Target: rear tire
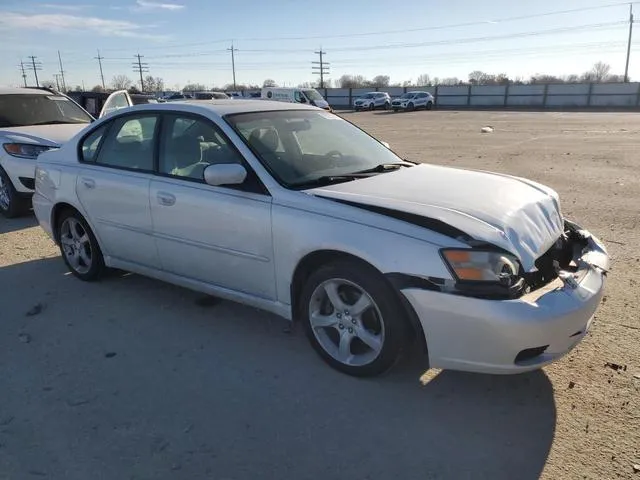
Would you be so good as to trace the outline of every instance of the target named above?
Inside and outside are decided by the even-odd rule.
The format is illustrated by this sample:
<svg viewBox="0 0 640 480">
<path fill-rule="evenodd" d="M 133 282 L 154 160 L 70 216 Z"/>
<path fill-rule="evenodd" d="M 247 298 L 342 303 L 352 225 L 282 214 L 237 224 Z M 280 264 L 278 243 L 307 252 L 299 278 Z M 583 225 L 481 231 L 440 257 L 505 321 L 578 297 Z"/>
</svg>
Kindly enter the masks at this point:
<svg viewBox="0 0 640 480">
<path fill-rule="evenodd" d="M 84 281 L 95 281 L 103 276 L 105 269 L 104 259 L 99 245 L 91 229 L 81 214 L 73 210 L 66 210 L 60 216 L 57 223 L 56 234 L 63 259 L 72 274 Z"/>
<path fill-rule="evenodd" d="M 391 105 L 390 104 L 389 102 L 385 102 L 384 107 L 385 110 L 389 110 Z"/>
<path fill-rule="evenodd" d="M 0 166 L 0 214 L 7 218 L 14 218 L 26 214 L 30 206 L 30 202 L 28 198 L 25 198 L 19 195 L 9 177 L 4 170 Z"/>
<path fill-rule="evenodd" d="M 433 103 L 432 102 L 428 102 L 426 105 L 425 109 L 428 110 L 432 110 L 433 106 Z"/>
<path fill-rule="evenodd" d="M 403 307 L 397 295 L 377 270 L 354 261 L 340 260 L 323 266 L 309 276 L 302 290 L 299 305 L 299 314 L 310 342 L 318 354 L 334 369 L 353 376 L 371 376 L 381 374 L 395 364 L 405 344 L 408 321 L 405 316 Z"/>
</svg>

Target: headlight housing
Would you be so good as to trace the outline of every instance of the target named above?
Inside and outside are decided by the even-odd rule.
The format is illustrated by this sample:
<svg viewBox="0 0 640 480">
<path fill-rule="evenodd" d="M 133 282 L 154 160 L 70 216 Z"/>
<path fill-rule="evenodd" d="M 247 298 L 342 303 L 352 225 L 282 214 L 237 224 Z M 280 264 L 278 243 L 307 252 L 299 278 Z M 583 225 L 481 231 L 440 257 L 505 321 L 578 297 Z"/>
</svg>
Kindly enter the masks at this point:
<svg viewBox="0 0 640 480">
<path fill-rule="evenodd" d="M 498 283 L 505 286 L 511 286 L 516 282 L 521 268 L 518 259 L 514 256 L 507 253 L 492 251 L 478 251 L 470 249 L 443 249 L 441 252 L 442 257 L 454 276 L 458 281 L 483 282 L 489 282 Z"/>
<path fill-rule="evenodd" d="M 43 152 L 51 149 L 56 147 L 40 145 L 36 144 L 14 143 L 6 143 L 2 145 L 4 149 L 10 156 L 33 159 L 37 158 L 38 155 Z"/>
</svg>

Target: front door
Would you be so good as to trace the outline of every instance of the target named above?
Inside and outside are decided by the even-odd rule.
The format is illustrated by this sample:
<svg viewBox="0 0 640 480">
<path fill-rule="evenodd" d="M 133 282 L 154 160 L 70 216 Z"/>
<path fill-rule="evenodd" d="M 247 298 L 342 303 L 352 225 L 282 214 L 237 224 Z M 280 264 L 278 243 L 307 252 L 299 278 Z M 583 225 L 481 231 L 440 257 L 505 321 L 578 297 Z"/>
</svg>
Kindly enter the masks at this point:
<svg viewBox="0 0 640 480">
<path fill-rule="evenodd" d="M 267 299 L 276 299 L 271 228 L 271 197 L 259 188 L 254 189 L 251 170 L 246 183 L 238 188 L 210 186 L 204 182 L 203 173 L 206 166 L 215 163 L 244 163 L 240 154 L 213 123 L 201 117 L 185 114 L 164 115 L 159 150 L 159 176 L 151 181 L 150 200 L 155 240 L 163 268 L 174 274 Z"/>
<path fill-rule="evenodd" d="M 157 253 L 153 238 L 149 200 L 149 190 L 153 168 L 153 136 L 158 117 L 154 114 L 140 114 L 121 117 L 97 129 L 82 142 L 81 149 L 83 167 L 78 175 L 76 187 L 78 197 L 101 241 L 105 255 L 155 268 L 159 267 Z"/>
</svg>

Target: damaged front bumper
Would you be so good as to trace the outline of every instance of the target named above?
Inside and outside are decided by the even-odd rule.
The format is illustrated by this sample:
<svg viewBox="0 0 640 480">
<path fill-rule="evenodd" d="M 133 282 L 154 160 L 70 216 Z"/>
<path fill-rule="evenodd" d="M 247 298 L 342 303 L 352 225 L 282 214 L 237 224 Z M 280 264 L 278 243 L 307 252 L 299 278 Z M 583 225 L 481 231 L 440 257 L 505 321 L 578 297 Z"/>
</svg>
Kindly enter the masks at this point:
<svg viewBox="0 0 640 480">
<path fill-rule="evenodd" d="M 430 366 L 436 368 L 503 374 L 516 373 L 537 369 L 558 359 L 575 347 L 589 330 L 592 318 L 603 296 L 606 274 L 609 268 L 609 258 L 605 248 L 599 240 L 570 222 L 565 222 L 571 237 L 565 246 L 573 251 L 573 258 L 558 269 L 551 280 L 542 278 L 542 284 L 514 299 L 492 300 L 458 295 L 420 288 L 405 288 L 401 290 L 416 312 L 426 338 Z M 550 259 L 551 264 L 558 268 L 558 259 Z"/>
</svg>

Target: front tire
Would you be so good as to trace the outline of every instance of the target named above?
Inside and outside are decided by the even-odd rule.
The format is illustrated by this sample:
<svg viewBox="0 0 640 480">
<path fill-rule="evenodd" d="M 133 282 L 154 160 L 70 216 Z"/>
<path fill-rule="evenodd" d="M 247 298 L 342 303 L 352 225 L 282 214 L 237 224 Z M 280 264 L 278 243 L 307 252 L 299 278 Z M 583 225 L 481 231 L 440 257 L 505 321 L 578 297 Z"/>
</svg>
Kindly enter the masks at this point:
<svg viewBox="0 0 640 480">
<path fill-rule="evenodd" d="M 57 229 L 57 237 L 64 262 L 74 275 L 84 281 L 96 281 L 103 275 L 105 268 L 104 259 L 99 245 L 90 227 L 80 213 L 72 210 L 66 210 L 59 218 Z"/>
<path fill-rule="evenodd" d="M 336 261 L 320 268 L 309 277 L 303 288 L 300 299 L 300 316 L 311 344 L 318 354 L 334 369 L 353 376 L 373 376 L 388 370 L 397 360 L 406 340 L 404 311 L 399 299 L 380 273 L 372 268 L 353 261 Z"/>
<path fill-rule="evenodd" d="M 375 106 L 374 103 L 370 103 L 372 104 L 369 104 L 369 110 L 371 111 L 375 110 Z"/>
<path fill-rule="evenodd" d="M 19 195 L 9 177 L 4 170 L 0 166 L 0 214 L 7 218 L 14 218 L 26 214 L 29 207 L 29 203 L 28 199 L 24 198 Z"/>
<path fill-rule="evenodd" d="M 407 107 L 407 111 L 414 111 L 415 109 L 415 105 L 413 103 L 409 103 Z"/>
</svg>

